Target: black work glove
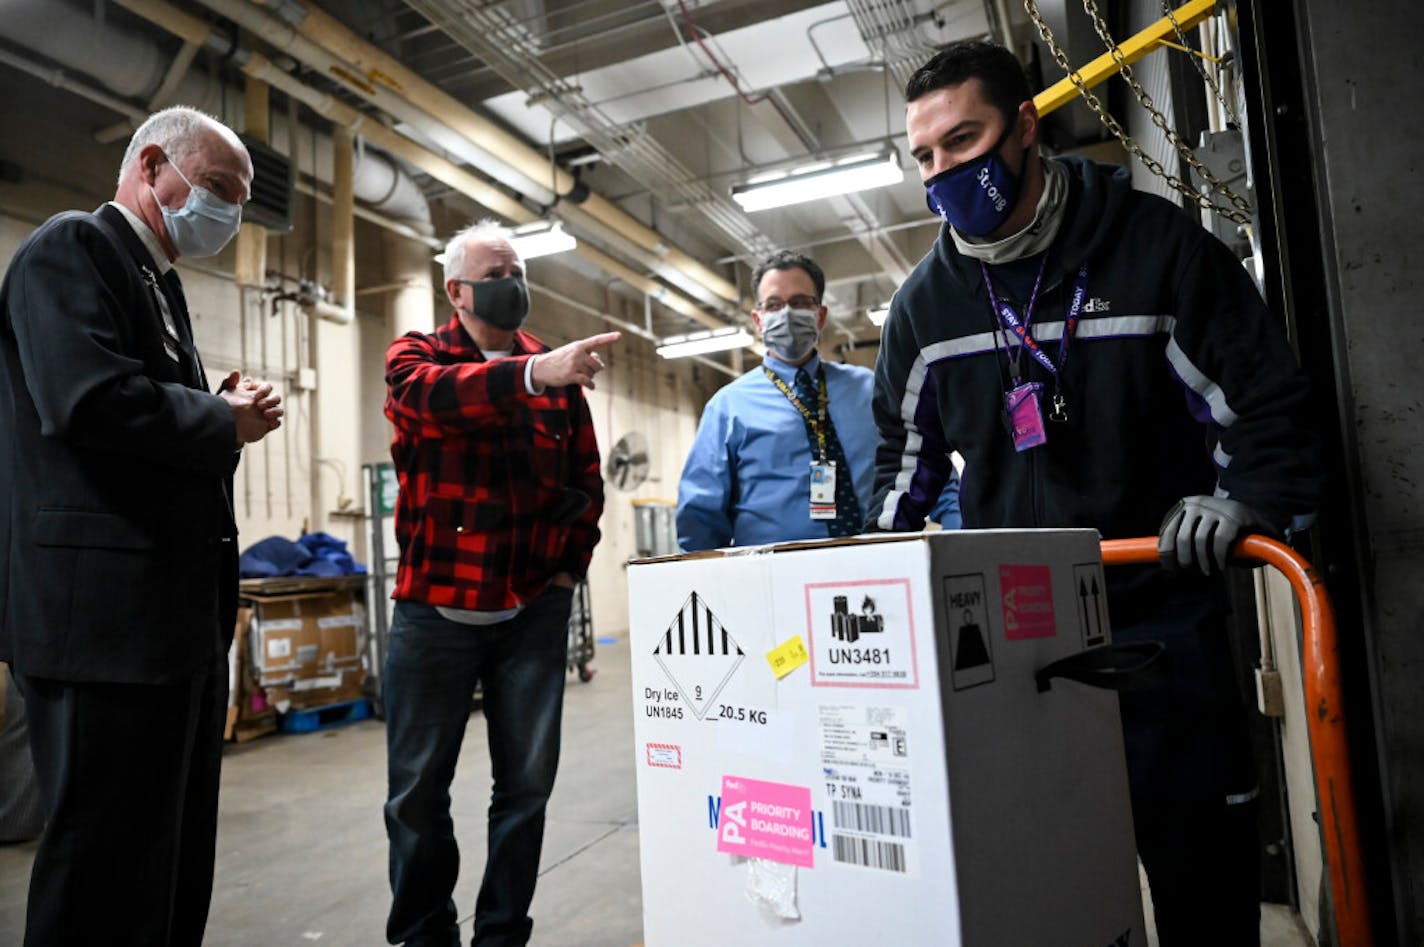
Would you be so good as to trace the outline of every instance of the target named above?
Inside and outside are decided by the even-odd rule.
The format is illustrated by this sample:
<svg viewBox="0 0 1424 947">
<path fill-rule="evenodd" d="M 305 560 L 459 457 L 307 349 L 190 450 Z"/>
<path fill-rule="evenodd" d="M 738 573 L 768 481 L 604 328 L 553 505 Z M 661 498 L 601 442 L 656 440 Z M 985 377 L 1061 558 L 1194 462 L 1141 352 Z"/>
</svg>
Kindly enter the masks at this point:
<svg viewBox="0 0 1424 947">
<path fill-rule="evenodd" d="M 1199 495 L 1183 498 L 1169 511 L 1159 531 L 1158 553 L 1164 567 L 1170 570 L 1190 568 L 1195 563 L 1205 575 L 1225 569 L 1229 547 L 1238 539 L 1251 532 L 1264 532 L 1274 536 L 1278 533 L 1262 516 L 1245 504 L 1230 499 Z"/>
</svg>

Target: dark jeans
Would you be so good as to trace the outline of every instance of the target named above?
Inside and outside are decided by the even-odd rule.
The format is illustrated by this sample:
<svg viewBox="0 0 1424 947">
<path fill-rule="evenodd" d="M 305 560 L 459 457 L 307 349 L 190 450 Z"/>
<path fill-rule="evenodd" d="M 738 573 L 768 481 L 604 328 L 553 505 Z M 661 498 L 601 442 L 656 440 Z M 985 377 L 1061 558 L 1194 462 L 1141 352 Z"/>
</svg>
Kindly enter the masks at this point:
<svg viewBox="0 0 1424 947">
<path fill-rule="evenodd" d="M 390 876 L 394 897 L 386 931 L 389 942 L 458 947 L 457 912 L 452 896 L 459 868 L 459 854 L 450 812 L 450 789 L 477 681 L 481 681 L 494 787 L 488 815 L 488 856 L 476 907 L 474 944 L 481 947 L 527 944 L 533 924 L 528 914 L 536 883 L 548 799 L 553 787 L 558 762 L 571 591 L 552 585 L 514 618 L 492 626 L 472 626 L 446 620 L 431 606 L 409 602 L 396 603 L 383 680 L 388 750 L 388 798 L 384 812 L 390 844 Z"/>
<path fill-rule="evenodd" d="M 170 685 L 82 683 L 49 680 L 15 673 L 29 710 L 31 745 L 48 821 L 32 868 L 25 938 L 26 947 L 106 944 L 140 947 L 198 947 L 203 940 L 213 879 L 218 795 L 227 688 L 225 665 L 185 683 Z"/>
<path fill-rule="evenodd" d="M 1150 691 L 1123 693 L 1121 703 L 1137 847 L 1150 883 L 1157 930 L 1161 947 L 1259 947 L 1260 857 L 1255 792 L 1257 780 L 1246 718 L 1237 683 L 1227 631 L 1228 608 L 1223 585 L 1198 579 L 1166 579 L 1112 601 L 1114 641 L 1158 640 L 1166 644 L 1170 662 L 1166 683 Z"/>
</svg>

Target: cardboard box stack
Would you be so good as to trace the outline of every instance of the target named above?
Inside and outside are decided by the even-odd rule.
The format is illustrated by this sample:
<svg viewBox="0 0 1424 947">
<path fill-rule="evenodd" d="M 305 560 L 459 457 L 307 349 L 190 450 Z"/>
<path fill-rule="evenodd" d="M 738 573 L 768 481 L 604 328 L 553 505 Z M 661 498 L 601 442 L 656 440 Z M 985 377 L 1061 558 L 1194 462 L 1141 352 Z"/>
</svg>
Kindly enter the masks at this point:
<svg viewBox="0 0 1424 947">
<path fill-rule="evenodd" d="M 250 605 L 243 605 L 238 611 L 234 636 L 229 652 L 229 704 L 224 739 L 244 742 L 274 731 L 278 725 L 276 709 L 268 704 L 266 696 L 253 677 L 248 651 L 250 628 L 253 610 Z"/>
<path fill-rule="evenodd" d="M 363 661 L 366 622 L 361 587 L 348 581 L 294 580 L 247 580 L 242 587 L 242 611 L 237 628 L 241 644 L 235 643 L 237 685 L 234 689 L 238 728 L 271 717 L 291 710 L 319 707 L 361 698 L 366 675 Z"/>
</svg>

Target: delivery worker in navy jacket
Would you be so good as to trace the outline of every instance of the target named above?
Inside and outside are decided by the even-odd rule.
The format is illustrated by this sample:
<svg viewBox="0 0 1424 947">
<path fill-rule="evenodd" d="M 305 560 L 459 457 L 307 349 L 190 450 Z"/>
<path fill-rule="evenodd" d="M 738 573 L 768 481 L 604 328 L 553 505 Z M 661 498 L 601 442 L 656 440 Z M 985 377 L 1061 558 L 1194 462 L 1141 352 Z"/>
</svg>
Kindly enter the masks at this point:
<svg viewBox="0 0 1424 947">
<path fill-rule="evenodd" d="M 938 241 L 893 297 L 878 359 L 874 408 L 881 435 L 871 529 L 918 529 L 950 471 L 946 456 L 962 453 L 961 511 L 965 528 L 1093 527 L 1108 539 L 1158 534 L 1162 561 L 1173 570 L 1114 570 L 1107 575 L 1114 638 L 1163 640 L 1170 662 L 1167 683 L 1149 692 L 1124 695 L 1121 703 L 1138 847 L 1150 881 L 1161 945 L 1256 945 L 1259 941 L 1259 851 L 1255 828 L 1256 781 L 1246 722 L 1232 667 L 1222 569 L 1230 541 L 1249 531 L 1283 533 L 1307 523 L 1319 497 L 1317 447 L 1304 417 L 1307 390 L 1282 333 L 1238 261 L 1196 221 L 1162 198 L 1131 190 L 1127 170 L 1078 158 L 1048 159 L 1037 154 L 1038 118 L 1022 68 L 1007 49 L 973 41 L 944 49 L 916 72 L 906 88 L 908 144 L 927 187 L 927 203 L 945 220 Z"/>
<path fill-rule="evenodd" d="M 222 733 L 227 699 L 226 654 L 235 624 L 237 552 L 230 479 L 243 444 L 259 440 L 279 424 L 282 410 L 272 388 L 232 373 L 212 395 L 196 350 L 175 259 L 215 255 L 236 232 L 254 173 L 246 150 L 231 129 L 193 109 L 173 108 L 154 114 L 135 131 L 123 160 L 115 199 L 92 213 L 66 212 L 49 219 L 18 248 L 0 290 L 0 493 L 0 659 L 9 662 L 27 703 L 32 747 L 48 820 L 32 869 L 25 941 L 27 947 L 78 945 L 199 945 L 203 939 L 212 882 Z"/>
</svg>

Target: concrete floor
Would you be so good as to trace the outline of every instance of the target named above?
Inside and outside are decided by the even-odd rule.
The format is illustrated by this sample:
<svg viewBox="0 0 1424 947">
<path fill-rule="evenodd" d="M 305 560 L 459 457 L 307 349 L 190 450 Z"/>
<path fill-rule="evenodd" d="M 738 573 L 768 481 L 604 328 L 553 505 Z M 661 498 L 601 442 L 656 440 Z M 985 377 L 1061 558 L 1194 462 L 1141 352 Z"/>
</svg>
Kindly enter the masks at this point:
<svg viewBox="0 0 1424 947">
<path fill-rule="evenodd" d="M 389 902 L 386 871 L 387 850 L 381 813 L 385 793 L 383 724 L 367 721 L 312 734 L 270 736 L 228 750 L 225 760 L 213 903 L 206 947 L 314 945 L 361 947 L 384 944 L 384 921 Z M 642 942 L 642 929 L 629 667 L 625 638 L 600 648 L 597 676 L 587 685 L 569 677 L 559 782 L 550 806 L 540 883 L 532 910 L 536 947 L 631 947 Z M 484 838 L 489 772 L 482 717 L 473 716 L 452 794 L 454 815 L 465 867 L 455 894 L 466 939 L 485 852 Z M 0 848 L 0 945 L 21 943 L 25 896 L 34 843 Z M 1310 943 L 1290 911 L 1268 904 L 1263 911 L 1263 947 L 1305 947 Z"/>
</svg>

